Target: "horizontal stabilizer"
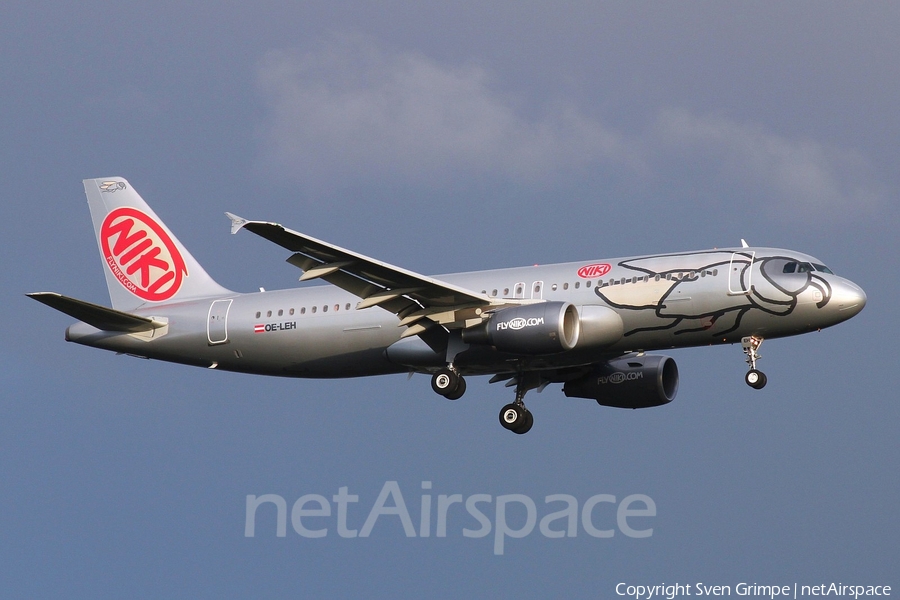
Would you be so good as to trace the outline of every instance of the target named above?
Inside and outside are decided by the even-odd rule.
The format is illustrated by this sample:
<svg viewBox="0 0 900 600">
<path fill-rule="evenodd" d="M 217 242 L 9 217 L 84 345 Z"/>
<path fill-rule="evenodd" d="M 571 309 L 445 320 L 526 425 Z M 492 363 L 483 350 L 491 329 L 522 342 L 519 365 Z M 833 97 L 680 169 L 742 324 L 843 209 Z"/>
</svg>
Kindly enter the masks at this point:
<svg viewBox="0 0 900 600">
<path fill-rule="evenodd" d="M 164 327 L 166 323 L 149 318 L 135 315 L 65 296 L 52 292 L 39 292 L 26 294 L 30 297 L 48 306 L 101 330 L 133 333 L 151 330 Z"/>
</svg>

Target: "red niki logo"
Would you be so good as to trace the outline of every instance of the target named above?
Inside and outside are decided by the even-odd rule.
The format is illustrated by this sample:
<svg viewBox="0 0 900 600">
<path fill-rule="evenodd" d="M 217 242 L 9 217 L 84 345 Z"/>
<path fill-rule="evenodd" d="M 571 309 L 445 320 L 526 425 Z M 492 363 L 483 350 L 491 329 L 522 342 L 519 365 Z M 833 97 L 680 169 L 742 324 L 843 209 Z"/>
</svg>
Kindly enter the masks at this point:
<svg viewBox="0 0 900 600">
<path fill-rule="evenodd" d="M 580 268 L 577 273 L 578 277 L 586 279 L 591 278 L 602 277 L 608 273 L 611 269 L 611 265 L 607 263 L 597 263 L 595 264 L 587 265 Z"/>
<path fill-rule="evenodd" d="M 161 302 L 174 296 L 181 287 L 184 277 L 188 275 L 184 260 L 172 239 L 160 225 L 144 212 L 128 207 L 120 207 L 110 212 L 103 221 L 100 230 L 100 242 L 104 259 L 111 271 L 123 286 L 138 297 L 151 302 Z"/>
</svg>

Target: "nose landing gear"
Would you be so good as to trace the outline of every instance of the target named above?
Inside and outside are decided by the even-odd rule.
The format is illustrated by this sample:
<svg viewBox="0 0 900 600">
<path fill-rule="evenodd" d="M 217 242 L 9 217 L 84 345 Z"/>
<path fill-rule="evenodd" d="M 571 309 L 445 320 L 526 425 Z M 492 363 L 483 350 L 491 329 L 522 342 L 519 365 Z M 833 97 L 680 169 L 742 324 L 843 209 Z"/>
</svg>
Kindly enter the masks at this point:
<svg viewBox="0 0 900 600">
<path fill-rule="evenodd" d="M 746 361 L 750 368 L 745 377 L 745 382 L 751 387 L 755 389 L 761 389 L 767 384 L 767 376 L 756 368 L 756 363 L 761 357 L 758 352 L 758 350 L 765 338 L 754 336 L 742 337 L 742 348 L 747 357 Z"/>
</svg>

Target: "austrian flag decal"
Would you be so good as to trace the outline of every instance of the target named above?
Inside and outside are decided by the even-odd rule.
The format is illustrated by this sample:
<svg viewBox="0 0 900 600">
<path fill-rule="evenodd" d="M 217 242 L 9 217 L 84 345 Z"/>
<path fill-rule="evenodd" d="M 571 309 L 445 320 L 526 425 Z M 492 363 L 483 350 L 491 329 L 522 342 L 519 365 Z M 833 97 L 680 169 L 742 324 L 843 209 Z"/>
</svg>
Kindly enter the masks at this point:
<svg viewBox="0 0 900 600">
<path fill-rule="evenodd" d="M 104 260 L 112 273 L 125 288 L 138 297 L 151 302 L 161 302 L 169 299 L 177 293 L 188 273 L 184 260 L 172 239 L 156 221 L 142 211 L 129 207 L 120 207 L 110 212 L 103 221 L 100 231 L 100 242 Z"/>
</svg>

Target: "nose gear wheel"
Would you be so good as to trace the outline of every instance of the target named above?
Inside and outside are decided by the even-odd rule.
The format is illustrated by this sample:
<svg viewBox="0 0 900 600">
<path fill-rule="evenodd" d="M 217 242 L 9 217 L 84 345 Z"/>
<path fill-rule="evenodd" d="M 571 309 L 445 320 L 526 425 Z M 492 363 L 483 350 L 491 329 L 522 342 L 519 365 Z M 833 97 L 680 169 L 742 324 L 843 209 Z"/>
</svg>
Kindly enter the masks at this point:
<svg viewBox="0 0 900 600">
<path fill-rule="evenodd" d="M 756 363 L 761 357 L 757 351 L 765 339 L 757 336 L 750 336 L 742 338 L 742 349 L 746 356 L 746 361 L 750 368 L 745 377 L 745 382 L 751 387 L 755 389 L 761 389 L 767 384 L 767 376 L 756 368 Z"/>
</svg>

